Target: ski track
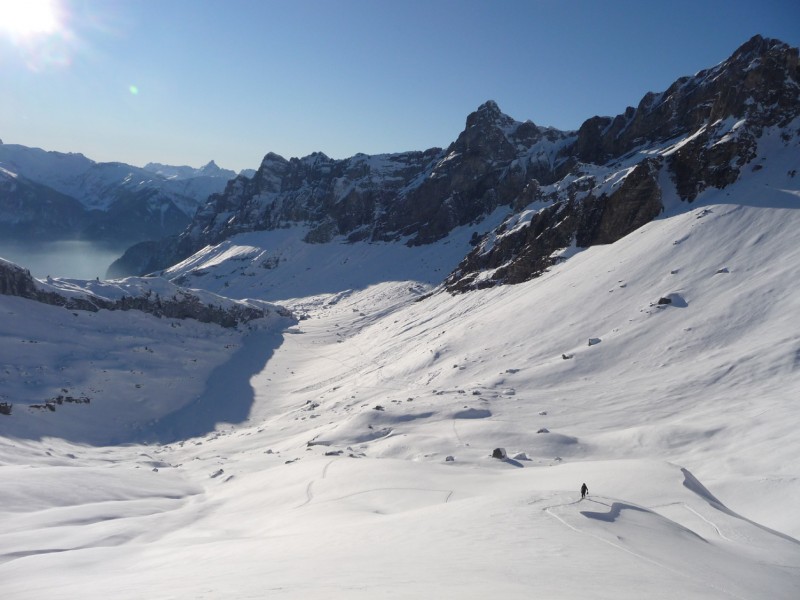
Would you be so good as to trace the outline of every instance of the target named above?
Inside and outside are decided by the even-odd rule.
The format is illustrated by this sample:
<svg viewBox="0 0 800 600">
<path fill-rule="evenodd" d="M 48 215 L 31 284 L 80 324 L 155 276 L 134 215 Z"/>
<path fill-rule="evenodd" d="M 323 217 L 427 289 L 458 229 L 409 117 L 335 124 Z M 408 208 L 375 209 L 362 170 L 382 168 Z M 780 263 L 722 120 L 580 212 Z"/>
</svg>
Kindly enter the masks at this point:
<svg viewBox="0 0 800 600">
<path fill-rule="evenodd" d="M 571 525 L 551 510 L 551 509 L 579 504 L 581 500 L 571 502 L 547 506 L 543 510 L 545 513 L 554 518 L 568 528 L 581 535 L 591 537 L 612 547 L 653 565 L 661 569 L 693 582 L 700 583 L 704 586 L 715 590 L 738 600 L 750 600 L 744 597 L 705 581 L 696 578 L 676 569 L 624 547 L 604 538 Z M 594 496 L 612 502 L 614 501 L 609 498 L 601 496 Z"/>
<path fill-rule="evenodd" d="M 338 502 L 339 501 L 358 496 L 381 491 L 408 491 L 425 492 L 446 494 L 445 499 L 443 503 L 448 503 L 455 490 L 425 488 L 403 487 L 380 487 L 378 488 L 373 488 L 352 493 L 322 501 L 320 503 Z"/>
<path fill-rule="evenodd" d="M 314 483 L 318 480 L 313 479 L 306 485 L 306 500 L 295 508 L 301 508 L 307 505 L 314 499 L 313 489 Z M 331 465 L 337 459 L 332 459 L 325 464 L 322 470 L 320 480 L 325 480 L 327 476 L 328 470 Z"/>
<path fill-rule="evenodd" d="M 718 526 L 713 522 L 695 510 L 684 502 L 677 502 L 673 503 L 659 505 L 652 507 L 652 511 L 661 508 L 665 508 L 671 506 L 681 506 L 701 519 L 713 528 L 721 539 L 729 542 L 733 542 L 735 541 L 724 535 Z"/>
</svg>

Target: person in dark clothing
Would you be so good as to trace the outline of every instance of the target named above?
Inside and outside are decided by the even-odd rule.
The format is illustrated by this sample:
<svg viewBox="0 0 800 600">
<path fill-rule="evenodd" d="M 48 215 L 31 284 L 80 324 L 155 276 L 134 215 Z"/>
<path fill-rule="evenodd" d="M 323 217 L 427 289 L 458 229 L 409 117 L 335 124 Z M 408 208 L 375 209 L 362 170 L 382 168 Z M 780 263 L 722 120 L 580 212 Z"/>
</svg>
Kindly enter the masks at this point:
<svg viewBox="0 0 800 600">
<path fill-rule="evenodd" d="M 586 484 L 584 482 L 581 487 L 581 497 L 583 500 L 588 493 L 588 488 Z"/>
</svg>

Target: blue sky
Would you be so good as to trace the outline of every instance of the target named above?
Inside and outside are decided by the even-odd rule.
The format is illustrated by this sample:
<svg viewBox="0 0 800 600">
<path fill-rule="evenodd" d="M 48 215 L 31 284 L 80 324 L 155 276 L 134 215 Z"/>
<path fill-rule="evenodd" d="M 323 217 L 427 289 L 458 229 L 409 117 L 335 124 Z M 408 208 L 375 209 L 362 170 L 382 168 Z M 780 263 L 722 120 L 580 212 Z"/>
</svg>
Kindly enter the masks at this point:
<svg viewBox="0 0 800 600">
<path fill-rule="evenodd" d="M 35 33 L 14 24 L 7 11 L 35 0 L 0 0 L 0 140 L 53 150 L 80 152 L 97 161 L 120 161 L 138 165 L 151 161 L 199 166 L 213 159 L 228 169 L 255 168 L 269 150 L 291 158 L 320 150 L 334 158 L 445 146 L 462 131 L 467 115 L 488 99 L 496 100 L 504 112 L 518 119 L 572 130 L 594 114 L 613 115 L 636 103 L 647 91 L 661 91 L 677 78 L 721 62 L 755 33 L 800 45 L 800 3 L 796 0 L 755 2 L 703 0 L 638 1 L 476 0 L 48 0 L 56 14 L 55 25 Z"/>
</svg>

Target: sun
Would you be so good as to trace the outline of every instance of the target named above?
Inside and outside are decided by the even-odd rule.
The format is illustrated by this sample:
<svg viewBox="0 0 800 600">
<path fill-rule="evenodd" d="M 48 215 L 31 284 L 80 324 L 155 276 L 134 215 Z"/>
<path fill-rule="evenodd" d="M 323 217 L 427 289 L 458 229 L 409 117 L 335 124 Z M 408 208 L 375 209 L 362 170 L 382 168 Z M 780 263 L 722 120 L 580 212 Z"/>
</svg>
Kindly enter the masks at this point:
<svg viewBox="0 0 800 600">
<path fill-rule="evenodd" d="M 60 27 L 59 10 L 55 0 L 0 0 L 0 30 L 4 31 L 12 36 L 21 38 L 52 34 Z"/>
</svg>

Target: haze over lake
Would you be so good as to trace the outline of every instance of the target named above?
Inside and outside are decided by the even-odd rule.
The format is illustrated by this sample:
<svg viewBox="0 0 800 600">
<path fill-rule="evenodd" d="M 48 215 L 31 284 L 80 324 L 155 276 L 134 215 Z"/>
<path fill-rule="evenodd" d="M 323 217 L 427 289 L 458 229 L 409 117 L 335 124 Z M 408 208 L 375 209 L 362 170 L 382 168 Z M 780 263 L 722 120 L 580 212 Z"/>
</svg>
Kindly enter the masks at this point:
<svg viewBox="0 0 800 600">
<path fill-rule="evenodd" d="M 28 244 L 0 241 L 0 257 L 15 263 L 29 270 L 34 277 L 43 278 L 48 276 L 81 279 L 104 278 L 108 266 L 124 252 L 124 247 L 117 248 L 79 240 L 59 240 L 50 242 L 38 242 Z"/>
</svg>

